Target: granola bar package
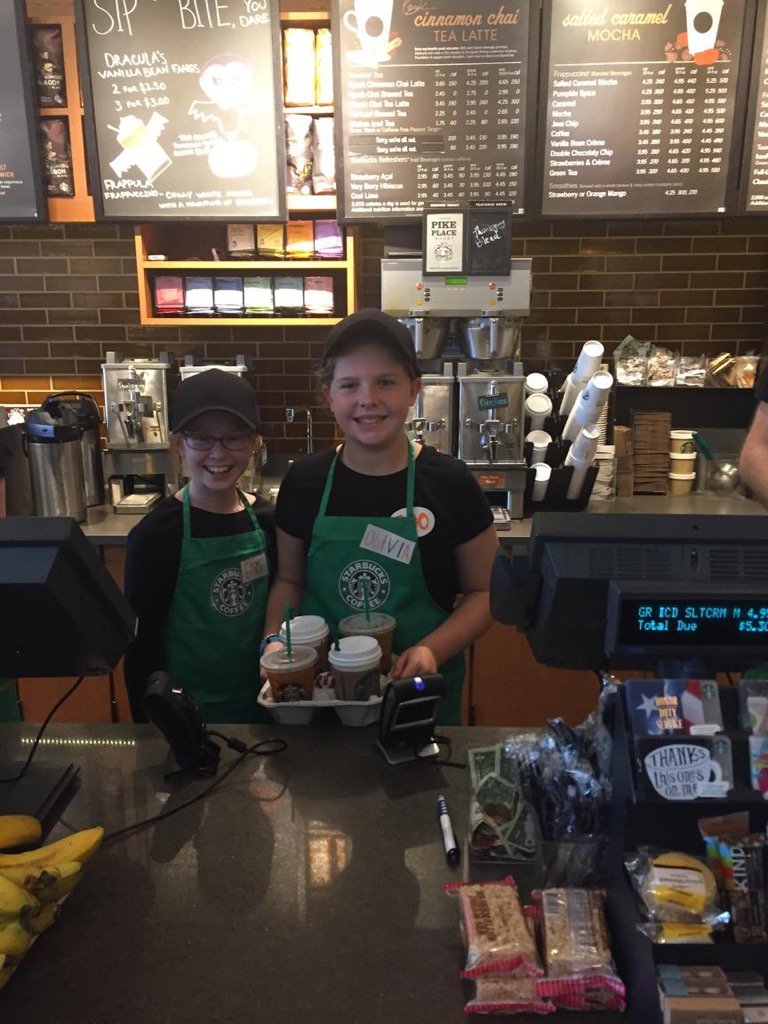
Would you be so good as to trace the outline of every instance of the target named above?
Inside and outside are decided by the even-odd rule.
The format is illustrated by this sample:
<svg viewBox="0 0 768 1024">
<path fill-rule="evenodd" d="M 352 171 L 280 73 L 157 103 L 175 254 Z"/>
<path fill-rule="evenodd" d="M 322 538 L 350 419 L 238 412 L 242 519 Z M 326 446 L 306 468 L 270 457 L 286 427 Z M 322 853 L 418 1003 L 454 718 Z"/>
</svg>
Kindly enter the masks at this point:
<svg viewBox="0 0 768 1024">
<path fill-rule="evenodd" d="M 501 1014 L 534 1013 L 543 1015 L 555 1012 L 556 1008 L 554 1003 L 538 996 L 535 991 L 536 979 L 529 977 L 522 977 L 498 974 L 481 976 L 475 979 L 475 994 L 466 1004 L 464 1010 L 465 1014 Z"/>
<path fill-rule="evenodd" d="M 462 933 L 467 952 L 465 968 L 461 978 L 472 978 L 482 975 L 496 973 L 527 975 L 533 977 L 540 976 L 543 972 L 534 939 L 523 914 L 514 878 L 508 877 L 500 882 L 476 883 L 451 882 L 446 885 L 446 892 L 457 894 L 460 900 Z"/>
<path fill-rule="evenodd" d="M 602 895 L 599 891 L 580 888 L 545 889 L 541 895 L 544 939 L 544 955 L 547 977 L 536 981 L 535 990 L 538 996 L 551 1000 L 560 1007 L 577 1010 L 624 1010 L 625 988 L 615 969 L 610 949 Z"/>
</svg>

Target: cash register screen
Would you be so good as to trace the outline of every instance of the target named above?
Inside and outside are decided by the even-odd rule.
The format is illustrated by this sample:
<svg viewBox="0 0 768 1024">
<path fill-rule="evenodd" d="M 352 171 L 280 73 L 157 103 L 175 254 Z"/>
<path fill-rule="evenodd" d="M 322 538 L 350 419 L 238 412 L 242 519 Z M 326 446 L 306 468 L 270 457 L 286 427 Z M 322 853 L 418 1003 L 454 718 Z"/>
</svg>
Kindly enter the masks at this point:
<svg viewBox="0 0 768 1024">
<path fill-rule="evenodd" d="M 762 637 L 768 640 L 768 602 L 751 599 L 733 599 L 703 600 L 692 595 L 687 597 L 663 600 L 622 597 L 620 607 L 618 629 L 618 643 L 623 646 L 684 645 L 694 647 L 704 645 L 752 645 Z"/>
</svg>

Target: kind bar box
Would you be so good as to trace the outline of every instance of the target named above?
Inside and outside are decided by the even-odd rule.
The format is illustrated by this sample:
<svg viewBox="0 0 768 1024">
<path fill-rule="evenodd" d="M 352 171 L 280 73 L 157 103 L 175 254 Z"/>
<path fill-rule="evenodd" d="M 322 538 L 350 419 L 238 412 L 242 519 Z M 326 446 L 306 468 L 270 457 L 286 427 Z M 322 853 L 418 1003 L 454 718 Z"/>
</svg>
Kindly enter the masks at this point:
<svg viewBox="0 0 768 1024">
<path fill-rule="evenodd" d="M 743 1024 L 743 1013 L 738 1003 L 734 997 L 703 997 L 695 996 L 687 998 L 668 997 L 662 994 L 661 996 L 664 1024 Z"/>
</svg>

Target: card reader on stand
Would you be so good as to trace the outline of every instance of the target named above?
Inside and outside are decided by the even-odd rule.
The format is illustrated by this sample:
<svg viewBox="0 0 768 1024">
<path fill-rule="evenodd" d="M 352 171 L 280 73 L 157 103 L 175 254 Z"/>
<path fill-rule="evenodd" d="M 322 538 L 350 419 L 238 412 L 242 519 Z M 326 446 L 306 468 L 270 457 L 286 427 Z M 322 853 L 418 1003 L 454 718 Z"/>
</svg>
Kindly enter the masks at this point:
<svg viewBox="0 0 768 1024">
<path fill-rule="evenodd" d="M 434 737 L 434 727 L 438 709 L 447 689 L 443 676 L 438 674 L 393 680 L 387 685 L 382 699 L 378 745 L 389 764 L 396 765 L 417 759 L 430 759 L 438 756 L 439 750 Z"/>
</svg>

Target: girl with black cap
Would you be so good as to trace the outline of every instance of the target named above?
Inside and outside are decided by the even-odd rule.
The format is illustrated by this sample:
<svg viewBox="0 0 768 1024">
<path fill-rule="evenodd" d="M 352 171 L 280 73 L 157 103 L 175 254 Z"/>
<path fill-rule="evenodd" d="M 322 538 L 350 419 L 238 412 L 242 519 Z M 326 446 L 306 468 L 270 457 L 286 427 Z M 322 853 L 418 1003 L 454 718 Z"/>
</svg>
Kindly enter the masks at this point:
<svg viewBox="0 0 768 1024">
<path fill-rule="evenodd" d="M 241 377 L 216 368 L 191 376 L 179 386 L 173 406 L 172 431 L 190 483 L 141 521 L 129 534 L 125 574 L 125 593 L 139 619 L 138 635 L 124 658 L 126 681 L 134 720 L 144 720 L 140 702 L 150 673 L 159 669 L 167 670 L 174 681 L 192 693 L 206 721 L 222 723 L 268 721 L 271 717 L 258 707 L 260 641 L 263 635 L 268 591 L 276 561 L 272 503 L 241 491 L 236 483 L 251 461 L 258 438 L 259 414 L 253 388 Z"/>
<path fill-rule="evenodd" d="M 327 339 L 321 366 L 321 388 L 345 440 L 336 451 L 327 451 L 301 459 L 291 467 L 280 488 L 276 511 L 279 570 L 269 598 L 266 646 L 276 642 L 286 602 L 305 613 L 324 616 L 333 634 L 342 618 L 361 609 L 361 588 L 370 609 L 390 614 L 397 620 L 393 648 L 398 654 L 391 675 L 402 678 L 441 671 L 449 685 L 439 718 L 444 724 L 460 724 L 465 648 L 491 625 L 488 595 L 491 567 L 497 544 L 492 512 L 478 484 L 463 463 L 428 446 L 411 443 L 403 427 L 421 386 L 420 371 L 408 329 L 379 310 L 367 309 L 347 317 L 332 329 Z"/>
</svg>

